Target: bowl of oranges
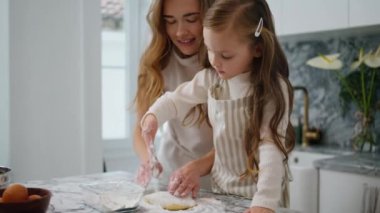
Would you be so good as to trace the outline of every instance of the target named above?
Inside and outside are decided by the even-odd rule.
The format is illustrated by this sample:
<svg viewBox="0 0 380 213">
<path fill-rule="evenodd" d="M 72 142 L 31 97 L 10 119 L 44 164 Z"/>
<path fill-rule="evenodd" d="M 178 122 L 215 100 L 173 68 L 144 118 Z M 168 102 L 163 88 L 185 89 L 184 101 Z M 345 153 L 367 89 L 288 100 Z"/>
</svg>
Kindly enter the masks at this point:
<svg viewBox="0 0 380 213">
<path fill-rule="evenodd" d="M 46 189 L 40 188 L 30 188 L 18 183 L 14 183 L 9 185 L 4 189 L 0 189 L 0 213 L 22 213 L 20 212 L 27 213 L 44 213 L 47 211 L 50 201 L 52 195 L 50 191 Z"/>
</svg>

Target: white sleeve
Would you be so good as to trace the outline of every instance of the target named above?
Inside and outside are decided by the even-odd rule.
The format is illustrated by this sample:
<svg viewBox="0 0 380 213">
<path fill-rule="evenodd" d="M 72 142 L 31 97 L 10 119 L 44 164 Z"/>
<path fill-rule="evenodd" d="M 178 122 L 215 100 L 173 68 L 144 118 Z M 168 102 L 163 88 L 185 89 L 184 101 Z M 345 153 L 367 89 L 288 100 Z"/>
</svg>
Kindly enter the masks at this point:
<svg viewBox="0 0 380 213">
<path fill-rule="evenodd" d="M 207 102 L 207 97 L 208 89 L 211 84 L 211 71 L 205 69 L 197 73 L 191 81 L 185 82 L 180 85 L 172 92 L 167 92 L 158 99 L 156 101 L 149 109 L 147 113 L 143 117 L 142 122 L 147 114 L 153 114 L 156 116 L 159 126 L 160 126 L 167 121 L 174 118 L 184 118 L 191 108 L 199 104 Z"/>
<path fill-rule="evenodd" d="M 259 156 L 260 160 L 259 165 L 259 173 L 257 185 L 257 191 L 254 195 L 251 203 L 251 207 L 256 206 L 268 208 L 274 210 L 278 207 L 282 194 L 282 183 L 283 177 L 285 173 L 285 169 L 283 163 L 283 156 L 282 152 L 278 149 L 274 143 L 270 142 L 266 142 L 259 146 Z"/>
</svg>

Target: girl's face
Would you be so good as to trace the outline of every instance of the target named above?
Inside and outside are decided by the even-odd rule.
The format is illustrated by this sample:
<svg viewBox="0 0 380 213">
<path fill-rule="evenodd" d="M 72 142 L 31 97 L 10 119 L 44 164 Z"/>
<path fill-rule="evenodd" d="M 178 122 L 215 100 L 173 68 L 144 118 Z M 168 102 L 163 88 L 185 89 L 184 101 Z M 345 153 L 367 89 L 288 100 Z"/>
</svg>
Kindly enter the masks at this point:
<svg viewBox="0 0 380 213">
<path fill-rule="evenodd" d="M 175 49 L 179 55 L 184 57 L 193 55 L 198 53 L 202 40 L 202 33 L 201 12 L 199 2 L 199 0 L 165 0 L 163 7 L 163 16 L 165 23 L 166 31 L 173 44 L 175 45 Z"/>
<path fill-rule="evenodd" d="M 257 48 L 252 48 L 250 42 L 246 39 L 242 39 L 239 34 L 230 30 L 225 30 L 220 32 L 216 32 L 206 28 L 204 28 L 203 32 L 204 38 L 204 42 L 207 48 L 208 52 L 209 61 L 212 66 L 216 71 L 221 79 L 227 80 L 237 75 L 245 72 L 249 72 L 251 68 L 251 64 L 254 57 L 259 57 L 259 53 L 253 50 Z"/>
</svg>

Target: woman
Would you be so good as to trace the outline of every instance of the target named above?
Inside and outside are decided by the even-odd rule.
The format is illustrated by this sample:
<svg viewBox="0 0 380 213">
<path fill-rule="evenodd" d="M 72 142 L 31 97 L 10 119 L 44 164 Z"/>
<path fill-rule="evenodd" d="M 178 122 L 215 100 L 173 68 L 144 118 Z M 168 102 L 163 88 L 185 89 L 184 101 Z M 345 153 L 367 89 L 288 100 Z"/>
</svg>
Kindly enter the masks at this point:
<svg viewBox="0 0 380 213">
<path fill-rule="evenodd" d="M 152 2 L 147 18 L 152 31 L 152 38 L 148 47 L 142 56 L 140 63 L 138 82 L 138 90 L 135 98 L 135 102 L 137 113 L 137 121 L 140 121 L 150 105 L 162 94 L 166 91 L 172 91 L 181 83 L 191 80 L 196 73 L 203 68 L 200 61 L 203 55 L 199 53 L 203 46 L 202 27 L 202 20 L 205 12 L 214 0 L 157 0 Z M 182 167 L 187 163 L 203 156 L 212 149 L 212 131 L 209 125 L 204 121 L 195 122 L 192 118 L 196 118 L 205 110 L 198 110 L 199 106 L 190 111 L 187 116 L 169 121 L 163 129 L 160 141 L 157 156 L 163 167 L 163 172 L 160 179 L 163 184 L 167 184 L 170 176 L 173 172 Z M 141 164 L 138 178 L 144 182 L 144 185 L 148 183 L 151 175 L 143 173 L 149 172 L 149 158 L 147 146 L 141 135 L 142 131 L 138 122 L 134 133 L 134 148 L 139 157 Z M 208 182 L 205 178 L 202 182 L 202 187 L 206 187 Z"/>
</svg>

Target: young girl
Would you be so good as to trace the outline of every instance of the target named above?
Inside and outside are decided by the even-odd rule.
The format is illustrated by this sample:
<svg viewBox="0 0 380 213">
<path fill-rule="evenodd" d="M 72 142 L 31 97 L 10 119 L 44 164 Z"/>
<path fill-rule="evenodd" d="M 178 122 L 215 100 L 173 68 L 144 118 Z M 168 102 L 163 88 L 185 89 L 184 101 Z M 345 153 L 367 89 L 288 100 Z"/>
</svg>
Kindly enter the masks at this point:
<svg viewBox="0 0 380 213">
<path fill-rule="evenodd" d="M 278 206 L 286 206 L 287 202 L 286 189 L 287 181 L 287 156 L 294 146 L 294 131 L 289 121 L 292 105 L 293 96 L 291 84 L 288 79 L 288 65 L 275 34 L 273 22 L 270 10 L 265 0 L 218 0 L 208 11 L 205 16 L 203 33 L 211 67 L 196 74 L 192 81 L 180 85 L 174 92 L 166 93 L 156 101 L 142 119 L 142 126 L 145 136 L 150 138 L 154 137 L 157 127 L 165 121 L 185 115 L 191 107 L 201 103 L 208 103 L 208 114 L 213 130 L 213 139 L 215 150 L 215 156 L 211 173 L 213 183 L 212 190 L 216 193 L 232 194 L 246 197 L 252 199 L 251 207 L 245 212 L 273 212 Z"/>
<path fill-rule="evenodd" d="M 180 84 L 193 78 L 196 73 L 204 67 L 201 64 L 199 51 L 203 47 L 202 22 L 205 12 L 213 2 L 215 0 L 156 0 L 152 2 L 147 18 L 152 32 L 152 38 L 148 47 L 141 58 L 138 79 L 138 89 L 135 99 L 135 103 L 137 114 L 137 120 L 139 121 L 152 103 L 165 91 L 172 91 Z M 202 122 L 201 125 L 183 125 L 183 118 L 170 120 L 163 129 L 158 151 L 158 160 L 161 162 L 164 169 L 160 177 L 160 181 L 164 184 L 168 184 L 170 175 L 180 168 L 186 168 L 186 164 L 205 155 L 212 147 L 212 131 L 210 126 L 206 122 Z M 135 151 L 138 155 L 141 163 L 137 179 L 143 185 L 147 185 L 151 177 L 147 147 L 141 136 L 141 129 L 139 123 L 135 127 L 134 144 Z M 202 187 L 210 187 L 209 178 L 204 178 Z M 190 113 L 187 117 L 189 122 L 194 114 Z M 160 169 L 160 165 L 155 166 Z M 192 143 L 188 143 L 191 139 Z"/>
</svg>

